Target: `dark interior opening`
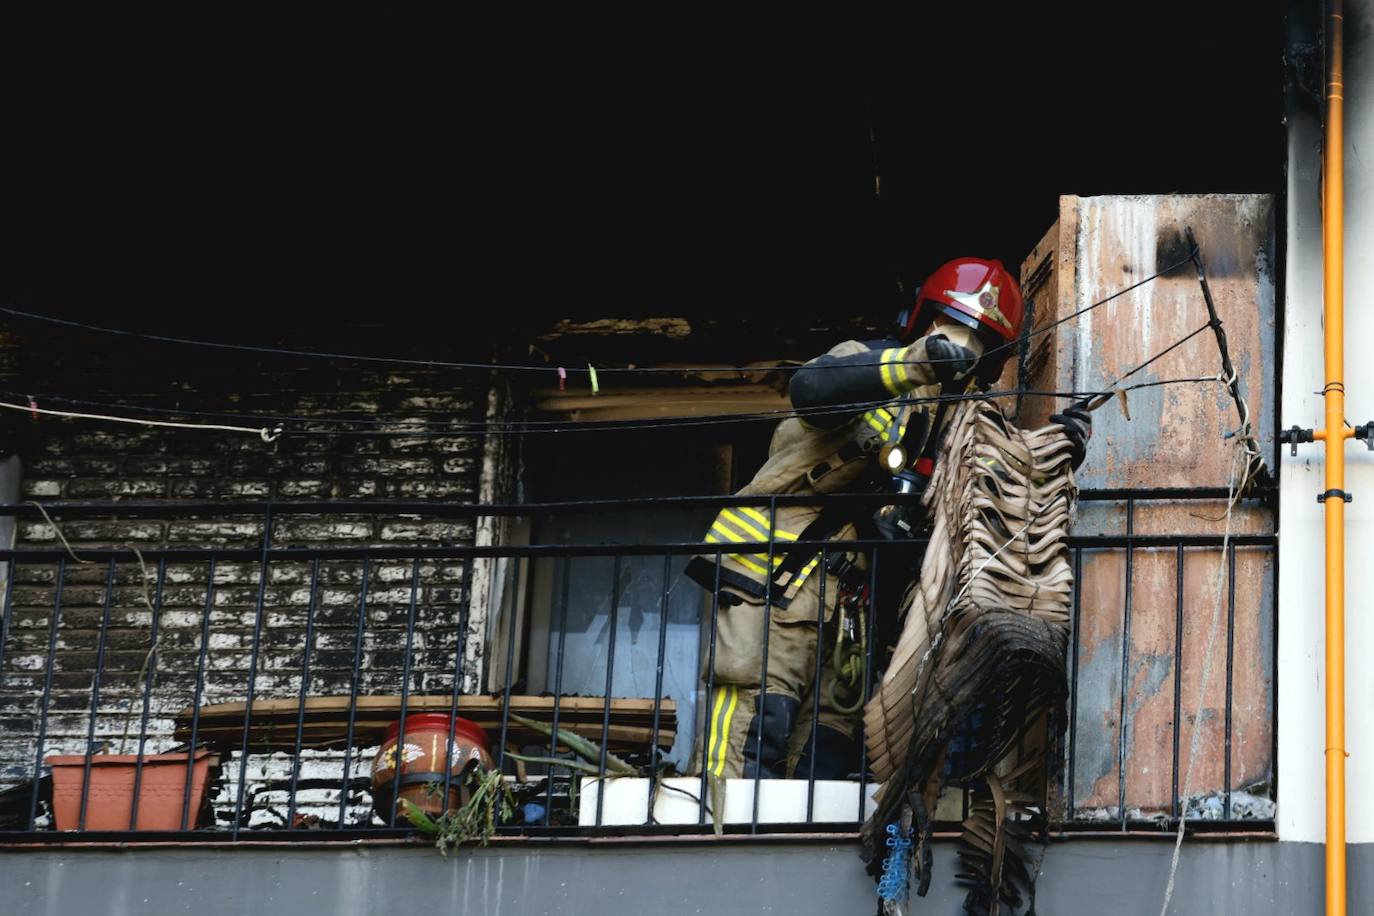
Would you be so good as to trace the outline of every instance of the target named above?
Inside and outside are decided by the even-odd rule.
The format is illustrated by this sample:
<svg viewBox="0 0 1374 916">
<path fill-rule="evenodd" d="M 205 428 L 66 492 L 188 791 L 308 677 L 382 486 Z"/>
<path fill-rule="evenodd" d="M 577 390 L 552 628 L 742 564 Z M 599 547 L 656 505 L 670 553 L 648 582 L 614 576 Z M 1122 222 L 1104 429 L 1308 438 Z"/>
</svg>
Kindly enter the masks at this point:
<svg viewBox="0 0 1374 916">
<path fill-rule="evenodd" d="M 438 359 L 482 351 L 494 333 L 524 340 L 555 317 L 679 315 L 752 322 L 751 328 L 812 326 L 841 314 L 879 327 L 932 267 L 968 253 L 1016 263 L 1054 219 L 1060 193 L 1279 191 L 1283 172 L 1281 9 L 1279 5 L 1166 1 L 1083 14 L 1068 7 L 1015 13 L 950 5 L 906 23 L 870 22 L 871 43 L 856 49 L 768 36 L 723 50 L 704 40 L 596 43 L 593 37 L 488 37 L 459 55 L 400 51 L 318 60 L 298 49 L 233 67 L 185 61 L 174 69 L 128 61 L 93 81 L 51 67 L 13 92 L 2 300 L 21 308 L 123 327 L 306 346 L 342 340 L 373 353 L 426 351 Z M 360 323 L 386 332 L 358 334 Z"/>
</svg>

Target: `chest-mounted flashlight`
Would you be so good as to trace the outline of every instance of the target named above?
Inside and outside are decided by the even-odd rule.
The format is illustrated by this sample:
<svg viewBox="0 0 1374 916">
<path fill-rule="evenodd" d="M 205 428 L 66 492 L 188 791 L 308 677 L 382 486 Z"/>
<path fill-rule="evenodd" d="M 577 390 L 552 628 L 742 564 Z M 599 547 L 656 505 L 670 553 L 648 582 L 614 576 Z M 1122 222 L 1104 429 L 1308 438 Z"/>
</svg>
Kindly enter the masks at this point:
<svg viewBox="0 0 1374 916">
<path fill-rule="evenodd" d="M 899 441 L 883 445 L 878 454 L 879 463 L 889 474 L 896 475 L 902 472 L 907 467 L 907 451 Z"/>
</svg>

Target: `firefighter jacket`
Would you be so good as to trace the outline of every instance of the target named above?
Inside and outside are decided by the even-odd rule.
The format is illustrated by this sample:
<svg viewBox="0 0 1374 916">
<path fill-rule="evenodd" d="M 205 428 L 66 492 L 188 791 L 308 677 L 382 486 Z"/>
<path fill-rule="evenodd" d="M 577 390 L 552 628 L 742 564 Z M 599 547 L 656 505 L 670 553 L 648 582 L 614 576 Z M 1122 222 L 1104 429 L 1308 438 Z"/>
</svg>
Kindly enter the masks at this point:
<svg viewBox="0 0 1374 916">
<path fill-rule="evenodd" d="M 920 455 L 936 425 L 937 404 L 926 400 L 942 391 L 932 366 L 926 363 L 926 337 L 906 347 L 871 345 L 852 340 L 841 343 L 796 371 L 790 385 L 792 404 L 802 415 L 782 420 L 772 437 L 767 461 L 737 496 L 810 495 L 871 490 L 877 477 L 876 455 L 885 443 L 903 441 L 910 455 Z M 703 540 L 713 545 L 773 541 L 772 549 L 754 546 L 740 552 L 710 552 L 691 559 L 686 574 L 709 591 L 719 590 L 720 606 L 773 604 L 772 620 L 782 623 L 818 620 L 818 589 L 802 589 L 822 559 L 817 548 L 786 549 L 790 541 L 851 540 L 857 537 L 854 518 L 827 517 L 817 505 L 779 505 L 773 513 L 765 497 L 759 503 L 722 508 Z M 857 409 L 845 410 L 844 405 L 865 404 Z M 833 592 L 826 603 L 833 606 Z M 883 406 L 867 406 L 885 400 Z"/>
</svg>

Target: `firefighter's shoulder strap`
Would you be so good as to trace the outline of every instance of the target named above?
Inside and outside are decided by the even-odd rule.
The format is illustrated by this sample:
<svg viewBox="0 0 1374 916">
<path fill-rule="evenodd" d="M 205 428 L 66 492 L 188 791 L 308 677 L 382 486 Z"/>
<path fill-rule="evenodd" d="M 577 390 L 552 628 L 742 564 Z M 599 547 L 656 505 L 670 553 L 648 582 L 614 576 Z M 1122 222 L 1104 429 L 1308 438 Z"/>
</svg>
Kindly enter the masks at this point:
<svg viewBox="0 0 1374 916">
<path fill-rule="evenodd" d="M 904 421 L 902 414 L 911 412 L 903 405 L 904 397 L 891 404 L 891 410 L 878 407 L 846 418 L 848 422 L 858 424 L 857 435 L 848 439 L 836 450 L 806 471 L 806 476 L 813 487 L 832 472 L 866 455 L 868 451 L 862 443 L 871 443 L 875 440 L 865 424 L 871 425 L 883 439 L 894 438 Z M 867 342 L 847 341 L 830 350 L 826 357 L 851 357 L 863 354 L 887 354 L 889 341 L 875 341 Z M 878 370 L 881 366 L 881 357 L 879 363 L 856 366 L 853 371 L 870 381 L 878 378 Z M 832 384 L 840 380 L 839 375 L 832 373 L 826 379 Z M 863 391 L 864 396 L 871 396 L 873 392 Z"/>
<path fill-rule="evenodd" d="M 797 540 L 801 542 L 830 540 L 841 528 L 853 521 L 854 511 L 844 505 L 827 502 L 815 518 L 799 533 Z M 787 573 L 794 574 L 821 551 L 821 547 L 812 546 L 789 549 L 776 574 L 775 579 Z"/>
<path fill-rule="evenodd" d="M 906 396 L 883 406 L 868 411 L 853 421 L 858 425 L 855 435 L 847 440 L 831 454 L 816 464 L 805 473 L 812 487 L 817 487 L 822 479 L 839 468 L 874 452 L 883 444 L 897 441 L 911 433 L 911 419 L 922 414 L 915 410 Z"/>
<path fill-rule="evenodd" d="M 842 446 L 830 455 L 807 471 L 807 477 L 810 483 L 814 486 L 824 477 L 848 463 L 864 456 L 866 451 L 853 439 L 846 441 Z"/>
</svg>

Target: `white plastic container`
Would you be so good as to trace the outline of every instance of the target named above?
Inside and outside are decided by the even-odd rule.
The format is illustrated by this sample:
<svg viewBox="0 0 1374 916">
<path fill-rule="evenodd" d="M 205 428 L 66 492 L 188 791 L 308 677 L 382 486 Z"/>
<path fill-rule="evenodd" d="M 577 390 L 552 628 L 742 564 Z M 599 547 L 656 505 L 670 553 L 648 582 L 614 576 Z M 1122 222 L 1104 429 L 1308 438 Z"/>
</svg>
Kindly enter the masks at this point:
<svg viewBox="0 0 1374 916">
<path fill-rule="evenodd" d="M 807 818 L 807 780 L 760 780 L 760 800 L 758 818 L 759 824 L 824 823 L 852 823 L 859 820 L 859 782 L 816 780 L 812 816 Z M 651 779 L 637 777 L 584 778 L 580 779 L 579 808 L 579 826 L 596 826 L 598 797 L 605 786 L 601 817 L 601 826 L 625 826 L 649 823 L 648 806 Z M 654 821 L 659 824 L 697 825 L 700 821 L 699 798 L 701 787 L 701 777 L 669 777 L 661 780 L 654 807 Z M 726 781 L 724 824 L 750 824 L 753 819 L 754 779 L 730 779 Z M 867 818 L 876 808 L 873 797 L 878 787 L 870 782 L 867 787 L 863 817 Z M 713 822 L 710 806 L 714 801 L 708 783 L 706 824 Z"/>
</svg>

